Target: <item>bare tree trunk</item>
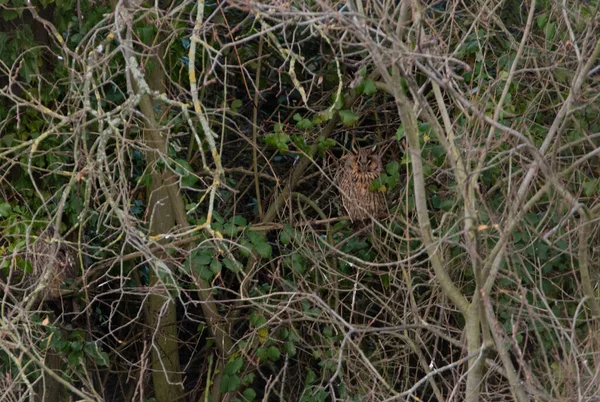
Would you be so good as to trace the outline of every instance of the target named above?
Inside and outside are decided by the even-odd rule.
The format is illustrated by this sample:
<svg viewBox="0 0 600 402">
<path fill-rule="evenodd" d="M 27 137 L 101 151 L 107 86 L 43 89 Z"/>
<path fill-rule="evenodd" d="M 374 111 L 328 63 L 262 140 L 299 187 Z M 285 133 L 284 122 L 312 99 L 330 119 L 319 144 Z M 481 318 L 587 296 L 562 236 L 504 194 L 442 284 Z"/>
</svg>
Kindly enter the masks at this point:
<svg viewBox="0 0 600 402">
<path fill-rule="evenodd" d="M 149 297 L 148 312 L 148 323 L 152 336 L 152 375 L 156 400 L 160 402 L 168 402 L 180 399 L 183 395 L 183 390 L 178 350 L 178 330 L 175 303 L 165 294 L 154 294 Z M 175 207 L 169 197 L 168 187 L 173 187 L 177 184 L 168 178 L 165 172 L 156 170 L 152 174 L 152 182 L 149 189 L 148 206 L 150 214 L 150 236 L 169 232 L 175 224 Z M 146 153 L 146 159 L 149 166 L 155 165 L 159 153 L 167 154 L 166 136 L 160 136 L 157 131 L 152 103 L 148 95 L 144 95 L 140 103 L 140 107 L 147 121 L 147 125 L 144 131 L 144 141 L 151 150 Z M 149 84 L 150 88 L 164 92 L 164 77 L 163 70 L 159 68 L 154 68 L 149 78 Z M 150 288 L 154 287 L 159 280 L 154 269 L 150 269 Z M 159 60 L 154 60 L 156 66 L 160 65 Z"/>
<path fill-rule="evenodd" d="M 64 387 L 55 379 L 51 375 L 44 374 L 44 378 L 36 384 L 35 388 L 36 394 L 35 402 L 54 401 L 58 402 L 65 400 L 64 391 Z M 60 354 L 48 350 L 44 364 L 45 364 L 47 368 L 55 372 L 60 375 L 59 371 L 61 366 L 61 359 Z"/>
<path fill-rule="evenodd" d="M 175 306 L 171 300 L 165 307 L 165 295 L 152 295 L 149 302 L 149 325 L 159 337 L 152 357 L 153 379 L 157 402 L 171 402 L 182 397 L 181 374 L 178 352 L 177 324 Z M 184 226 L 189 225 L 183 198 L 178 192 L 177 176 L 168 169 L 153 172 L 148 206 L 151 217 L 150 234 L 155 235 L 169 232 L 175 225 Z M 211 334 L 215 339 L 220 356 L 217 367 L 222 367 L 222 362 L 226 360 L 233 344 L 226 323 L 219 313 L 212 295 L 210 283 L 197 277 L 199 299 L 202 301 L 202 309 Z M 159 154 L 167 154 L 167 137 L 160 134 L 160 128 L 150 96 L 145 93 L 140 102 L 140 108 L 146 119 L 147 126 L 144 132 L 144 142 L 153 150 L 146 153 L 147 163 L 154 166 Z M 154 68 L 149 76 L 148 87 L 152 90 L 165 94 L 165 80 L 164 71 L 160 68 L 163 64 L 159 59 L 164 56 L 162 48 L 154 58 Z M 208 377 L 207 381 L 213 381 L 212 399 L 216 401 L 221 400 L 220 383 L 221 369 L 212 380 Z M 151 286 L 156 284 L 158 279 L 151 269 Z M 134 80 L 132 80 L 136 93 L 139 89 Z"/>
</svg>

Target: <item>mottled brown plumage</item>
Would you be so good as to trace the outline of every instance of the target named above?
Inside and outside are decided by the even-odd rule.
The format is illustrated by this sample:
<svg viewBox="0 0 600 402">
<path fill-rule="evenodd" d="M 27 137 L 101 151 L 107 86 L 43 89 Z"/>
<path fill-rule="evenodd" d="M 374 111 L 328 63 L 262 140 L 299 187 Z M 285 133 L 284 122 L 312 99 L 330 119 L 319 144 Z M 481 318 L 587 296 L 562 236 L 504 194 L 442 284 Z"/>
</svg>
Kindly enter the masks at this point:
<svg viewBox="0 0 600 402">
<path fill-rule="evenodd" d="M 376 190 L 372 191 L 370 188 L 373 180 L 379 177 L 383 170 L 383 168 L 380 156 L 375 153 L 373 147 L 359 149 L 358 153 L 350 154 L 344 157 L 345 161 L 337 175 L 343 205 L 351 219 L 355 221 L 365 220 L 371 217 L 378 218 L 385 214 L 386 210 L 386 202 L 384 193 Z"/>
<path fill-rule="evenodd" d="M 37 283 L 43 282 L 44 290 L 41 296 L 42 298 L 51 300 L 60 298 L 62 293 L 61 286 L 65 284 L 65 279 L 75 277 L 75 259 L 69 249 L 59 244 L 55 241 L 51 242 L 49 236 L 42 236 L 36 240 L 33 246 L 32 252 L 29 257 L 31 261 L 33 270 L 33 275 Z"/>
</svg>

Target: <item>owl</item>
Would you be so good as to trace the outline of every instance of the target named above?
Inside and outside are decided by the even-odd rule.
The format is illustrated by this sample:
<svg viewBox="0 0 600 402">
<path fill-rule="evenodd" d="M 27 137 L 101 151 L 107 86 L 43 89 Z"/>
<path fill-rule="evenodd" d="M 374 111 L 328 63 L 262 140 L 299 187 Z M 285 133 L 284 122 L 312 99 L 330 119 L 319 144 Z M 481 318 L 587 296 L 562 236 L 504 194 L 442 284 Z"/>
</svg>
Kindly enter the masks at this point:
<svg viewBox="0 0 600 402">
<path fill-rule="evenodd" d="M 51 300 L 60 299 L 62 292 L 61 287 L 67 278 L 75 278 L 75 257 L 71 251 L 64 246 L 50 243 L 49 236 L 45 235 L 37 239 L 33 246 L 32 254 L 29 257 L 32 263 L 34 277 L 38 280 L 47 280 L 46 286 L 42 298 Z"/>
<path fill-rule="evenodd" d="M 352 221 L 359 221 L 367 219 L 371 217 L 377 218 L 386 214 L 386 203 L 385 194 L 380 191 L 370 189 L 372 181 L 380 176 L 383 170 L 382 162 L 380 156 L 376 154 L 374 147 L 360 148 L 357 152 L 344 156 L 345 161 L 339 170 L 337 175 L 338 185 L 341 193 L 342 203 Z"/>
</svg>

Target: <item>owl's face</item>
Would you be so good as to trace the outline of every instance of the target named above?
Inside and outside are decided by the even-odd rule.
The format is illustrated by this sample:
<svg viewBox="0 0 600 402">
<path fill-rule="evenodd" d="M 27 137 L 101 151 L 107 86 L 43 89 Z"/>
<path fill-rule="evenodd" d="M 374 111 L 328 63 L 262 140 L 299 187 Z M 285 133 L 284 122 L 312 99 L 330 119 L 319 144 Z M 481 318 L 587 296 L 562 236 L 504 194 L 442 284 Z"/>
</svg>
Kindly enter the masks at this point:
<svg viewBox="0 0 600 402">
<path fill-rule="evenodd" d="M 379 156 L 373 153 L 371 149 L 367 148 L 368 149 L 360 149 L 357 156 L 355 160 L 357 165 L 357 170 L 361 173 L 366 173 L 373 172 L 377 171 L 380 167 L 380 163 Z"/>
<path fill-rule="evenodd" d="M 353 165 L 352 168 L 357 174 L 377 174 L 381 172 L 382 168 L 381 160 L 379 156 L 373 152 L 373 148 L 369 147 L 360 149 L 357 154 L 353 155 L 350 159 L 351 164 Z"/>
</svg>

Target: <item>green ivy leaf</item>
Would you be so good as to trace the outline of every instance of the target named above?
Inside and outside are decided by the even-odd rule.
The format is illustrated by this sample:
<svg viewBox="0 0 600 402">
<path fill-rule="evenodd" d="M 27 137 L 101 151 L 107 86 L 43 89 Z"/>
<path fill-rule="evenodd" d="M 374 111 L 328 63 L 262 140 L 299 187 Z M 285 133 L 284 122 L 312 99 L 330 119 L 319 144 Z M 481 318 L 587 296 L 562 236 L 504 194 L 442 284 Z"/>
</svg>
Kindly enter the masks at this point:
<svg viewBox="0 0 600 402">
<path fill-rule="evenodd" d="M 328 150 L 336 145 L 336 141 L 330 138 L 327 138 L 323 136 L 319 136 L 318 141 L 318 149 L 321 154 L 322 154 Z"/>
<path fill-rule="evenodd" d="M 317 125 L 330 120 L 333 116 L 333 112 L 329 110 L 325 110 L 327 111 L 322 111 L 317 114 L 313 119 L 313 124 Z"/>
<path fill-rule="evenodd" d="M 303 119 L 296 123 L 296 127 L 302 130 L 308 130 L 312 128 L 313 127 L 313 123 L 311 120 L 307 119 Z"/>
<path fill-rule="evenodd" d="M 296 274 L 301 275 L 306 271 L 306 267 L 304 266 L 304 262 L 302 258 L 298 253 L 293 253 L 290 257 L 286 257 L 284 261 L 285 264 L 293 270 Z"/>
<path fill-rule="evenodd" d="M 355 125 L 358 120 L 358 116 L 351 111 L 349 110 L 340 110 L 339 113 L 342 123 L 345 126 L 351 126 Z"/>
<path fill-rule="evenodd" d="M 250 373 L 246 375 L 245 375 L 242 380 L 242 383 L 247 386 L 248 385 L 254 382 L 255 377 L 256 377 L 255 373 Z M 241 345 L 240 346 L 241 348 Z"/>
<path fill-rule="evenodd" d="M 83 353 L 80 351 L 73 351 L 68 354 L 68 360 L 71 365 L 76 367 L 80 365 L 83 359 Z"/>
<path fill-rule="evenodd" d="M 232 111 L 232 112 L 236 113 L 238 109 L 242 106 L 243 102 L 239 99 L 234 99 L 236 100 L 233 100 L 230 107 Z"/>
<path fill-rule="evenodd" d="M 229 392 L 234 391 L 239 387 L 241 383 L 240 378 L 236 375 L 229 375 L 225 374 L 222 376 L 220 389 L 222 393 L 226 393 Z"/>
<path fill-rule="evenodd" d="M 291 357 L 295 356 L 297 352 L 297 350 L 294 342 L 289 341 L 285 343 L 285 349 L 287 354 Z"/>
<path fill-rule="evenodd" d="M 241 263 L 239 261 L 230 259 L 228 258 L 224 258 L 223 260 L 223 264 L 230 270 L 235 273 L 241 272 L 243 267 Z"/>
<path fill-rule="evenodd" d="M 262 361 L 267 361 L 268 359 L 267 352 L 266 348 L 262 347 L 258 347 L 260 348 L 257 348 L 256 354 L 259 360 Z"/>
<path fill-rule="evenodd" d="M 383 173 L 379 178 L 373 180 L 369 186 L 369 190 L 375 192 L 379 191 L 380 192 L 386 192 L 388 189 L 386 185 L 388 182 L 390 178 L 387 174 Z"/>
<path fill-rule="evenodd" d="M 38 61 L 37 57 L 29 56 L 31 57 L 25 57 L 21 60 L 23 61 L 21 70 L 19 72 L 20 74 L 28 83 L 32 81 L 33 77 L 38 71 Z"/>
<path fill-rule="evenodd" d="M 255 245 L 258 243 L 266 242 L 266 238 L 260 233 L 256 231 L 247 231 L 246 234 L 247 238 Z"/>
<path fill-rule="evenodd" d="M 95 343 L 93 342 L 86 342 L 84 349 L 85 353 L 86 353 L 91 356 L 95 356 L 97 353 L 97 347 Z"/>
<path fill-rule="evenodd" d="M 249 321 L 252 326 L 252 327 L 257 328 L 261 327 L 267 323 L 266 319 L 263 315 L 254 313 L 250 315 L 249 320 Z"/>
<path fill-rule="evenodd" d="M 259 255 L 264 258 L 270 258 L 272 254 L 272 248 L 270 244 L 269 245 L 266 241 L 256 244 L 255 243 L 255 248 Z"/>
<path fill-rule="evenodd" d="M 251 254 L 252 244 L 248 241 L 244 239 L 243 239 L 239 241 L 239 250 L 241 255 L 245 257 L 249 257 Z"/>
<path fill-rule="evenodd" d="M 280 133 L 270 134 L 265 137 L 265 143 L 276 148 L 281 152 L 285 152 L 289 151 L 288 143 L 290 142 L 290 136 L 286 134 L 278 132 Z"/>
<path fill-rule="evenodd" d="M 263 234 L 256 232 L 252 232 L 250 231 L 246 233 L 248 237 L 254 246 L 254 248 L 259 255 L 264 258 L 268 258 L 272 256 L 273 250 L 271 246 L 267 241 L 267 238 Z"/>
<path fill-rule="evenodd" d="M 387 173 L 391 176 L 395 176 L 399 175 L 399 173 L 400 165 L 398 161 L 395 161 L 388 163 L 385 168 Z"/>
<path fill-rule="evenodd" d="M 13 10 L 8 10 L 4 9 L 6 10 L 2 10 L 2 19 L 5 21 L 9 21 L 18 17 L 19 15 L 19 13 L 17 11 Z"/>
<path fill-rule="evenodd" d="M 147 44 L 151 43 L 153 39 L 156 35 L 156 29 L 154 25 L 146 25 L 142 27 L 138 29 L 138 31 L 140 38 L 143 42 Z"/>
<path fill-rule="evenodd" d="M 401 125 L 397 128 L 396 133 L 396 139 L 397 141 L 401 141 L 405 136 L 405 132 L 403 126 Z"/>
<path fill-rule="evenodd" d="M 237 233 L 238 231 L 236 226 L 232 223 L 228 223 L 224 225 L 223 226 L 223 233 L 228 237 L 234 237 Z"/>
<path fill-rule="evenodd" d="M 306 142 L 304 135 L 292 135 L 291 138 L 294 144 L 301 150 L 306 153 L 310 153 L 310 147 Z"/>
<path fill-rule="evenodd" d="M 367 79 L 363 81 L 364 86 L 363 87 L 363 94 L 370 96 L 376 93 L 377 89 L 373 80 L 369 79 Z"/>
<path fill-rule="evenodd" d="M 216 276 L 217 275 L 221 272 L 222 267 L 222 263 L 216 258 L 213 258 L 210 264 L 210 269 L 212 273 Z"/>
<path fill-rule="evenodd" d="M 583 183 L 583 187 L 584 193 L 586 197 L 590 197 L 593 193 L 594 194 L 598 184 L 598 180 L 594 180 L 592 181 L 587 181 Z"/>
<path fill-rule="evenodd" d="M 548 15 L 545 13 L 543 13 L 539 15 L 536 20 L 538 28 L 542 29 L 544 28 L 546 24 L 548 19 Z"/>
<path fill-rule="evenodd" d="M 269 348 L 259 347 L 257 350 L 257 357 L 262 361 L 266 361 L 270 360 L 272 361 L 276 361 L 278 360 L 280 356 L 280 352 L 278 348 L 274 346 L 267 347 Z"/>
<path fill-rule="evenodd" d="M 84 344 L 82 341 L 73 341 L 75 342 L 71 342 L 70 348 L 75 351 L 79 351 L 83 350 Z"/>
<path fill-rule="evenodd" d="M 544 27 L 544 31 L 546 38 L 547 41 L 549 42 L 553 40 L 555 36 L 556 28 L 556 23 L 552 22 L 550 23 L 549 23 Z"/>
<path fill-rule="evenodd" d="M 199 265 L 208 265 L 211 261 L 213 257 L 212 255 L 204 254 L 196 254 L 193 258 L 193 263 Z"/>
<path fill-rule="evenodd" d="M 448 212 L 452 209 L 453 206 L 455 201 L 454 198 L 448 198 L 450 199 L 445 199 L 441 202 L 439 207 L 440 209 L 445 211 Z"/>
<path fill-rule="evenodd" d="M 110 359 L 109 361 L 109 356 L 106 352 L 102 351 L 100 351 L 96 359 L 96 364 L 98 364 L 100 366 L 104 366 L 108 367 L 109 365 Z"/>
<path fill-rule="evenodd" d="M 9 216 L 12 208 L 11 209 L 11 205 L 8 203 L 0 203 L 0 217 L 4 217 L 4 218 Z"/>
<path fill-rule="evenodd" d="M 280 356 L 280 352 L 278 348 L 274 346 L 270 346 L 267 350 L 267 356 L 269 360 L 276 361 L 278 360 Z"/>
<path fill-rule="evenodd" d="M 15 135 L 13 134 L 6 134 L 2 136 L 1 140 L 3 144 L 7 147 L 11 147 L 15 139 Z M 0 43 L 0 48 L 2 47 L 2 43 Z"/>
<path fill-rule="evenodd" d="M 291 242 L 292 232 L 293 234 L 293 229 L 290 224 L 286 224 L 281 232 L 280 231 L 279 238 L 280 242 L 285 245 L 289 244 Z M 1 215 L 1 210 L 0 213 Z"/>
<path fill-rule="evenodd" d="M 193 271 L 202 279 L 208 281 L 210 281 L 213 277 L 214 276 L 212 271 L 209 266 L 203 265 L 204 266 L 200 266 L 194 267 Z"/>
<path fill-rule="evenodd" d="M 232 375 L 238 373 L 241 368 L 242 368 L 243 364 L 243 359 L 240 357 L 228 362 L 225 367 L 223 372 L 228 375 Z"/>
<path fill-rule="evenodd" d="M 198 177 L 193 173 L 193 169 L 186 160 L 180 159 L 176 159 L 175 171 L 182 177 L 181 182 L 184 187 L 191 187 L 198 181 Z"/>
<path fill-rule="evenodd" d="M 224 219 L 217 211 L 213 211 L 213 219 L 217 222 L 222 224 L 224 223 Z M 206 220 L 205 218 L 204 221 Z"/>
<path fill-rule="evenodd" d="M 231 221 L 234 225 L 239 226 L 247 226 L 247 219 L 242 216 L 236 215 L 238 216 L 234 216 Z"/>
<path fill-rule="evenodd" d="M 246 400 L 250 402 L 254 400 L 256 397 L 256 393 L 252 388 L 248 388 L 244 390 L 243 395 L 243 396 Z"/>
<path fill-rule="evenodd" d="M 316 381 L 317 377 L 315 373 L 312 369 L 308 369 L 308 372 L 305 379 L 305 384 L 310 384 Z"/>
</svg>

